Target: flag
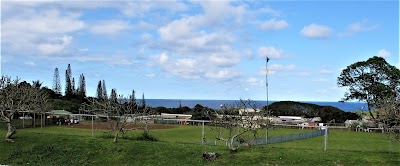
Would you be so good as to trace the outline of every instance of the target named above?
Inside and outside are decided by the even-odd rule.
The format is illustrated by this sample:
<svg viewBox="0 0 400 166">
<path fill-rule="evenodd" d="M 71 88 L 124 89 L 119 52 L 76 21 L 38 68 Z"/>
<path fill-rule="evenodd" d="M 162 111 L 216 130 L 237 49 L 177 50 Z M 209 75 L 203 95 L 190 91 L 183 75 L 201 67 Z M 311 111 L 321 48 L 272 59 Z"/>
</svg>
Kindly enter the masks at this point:
<svg viewBox="0 0 400 166">
<path fill-rule="evenodd" d="M 270 59 L 267 57 L 267 61 L 268 63 Z"/>
</svg>

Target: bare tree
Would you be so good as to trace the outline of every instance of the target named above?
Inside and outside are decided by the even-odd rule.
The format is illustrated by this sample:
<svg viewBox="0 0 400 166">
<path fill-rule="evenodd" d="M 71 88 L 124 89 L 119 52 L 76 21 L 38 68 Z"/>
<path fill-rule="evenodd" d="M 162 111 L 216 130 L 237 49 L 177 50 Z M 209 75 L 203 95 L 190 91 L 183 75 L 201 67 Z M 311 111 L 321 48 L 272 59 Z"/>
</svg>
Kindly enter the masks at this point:
<svg viewBox="0 0 400 166">
<path fill-rule="evenodd" d="M 118 99 L 104 99 L 88 98 L 89 102 L 89 104 L 84 103 L 81 109 L 96 115 L 104 115 L 107 117 L 107 121 L 111 123 L 112 130 L 116 131 L 115 135 L 114 136 L 114 143 L 118 142 L 118 139 L 120 135 L 124 133 L 124 128 L 129 118 L 133 118 L 133 114 L 130 114 L 135 107 L 136 107 L 136 103 L 132 103 L 126 98 L 119 94 Z M 115 92 L 115 96 L 116 94 L 115 89 L 112 90 Z"/>
<path fill-rule="evenodd" d="M 12 80 L 11 77 L 2 76 L 0 80 L 0 120 L 7 122 L 7 133 L 5 139 L 8 141 L 13 141 L 12 136 L 16 134 L 16 130 L 12 123 L 14 116 L 20 112 L 24 111 L 35 112 L 33 113 L 42 112 L 46 112 L 51 110 L 51 105 L 48 100 L 49 96 L 45 91 L 42 91 L 38 88 L 28 85 L 19 83 L 19 79 Z"/>
<path fill-rule="evenodd" d="M 214 112 L 209 112 L 208 114 L 211 120 L 211 130 L 216 131 L 216 139 L 219 140 L 225 141 L 230 151 L 237 151 L 238 148 L 243 145 L 251 145 L 258 136 L 258 131 L 262 128 L 268 126 L 268 119 L 266 111 L 261 111 L 258 106 L 256 102 L 249 100 L 242 100 L 232 104 L 227 104 L 221 105 L 221 110 L 214 110 Z M 251 134 L 254 139 L 245 138 L 245 133 Z"/>
<path fill-rule="evenodd" d="M 383 99 L 376 102 L 375 110 L 378 116 L 376 116 L 375 122 L 382 125 L 383 128 L 386 133 L 390 135 L 395 135 L 396 140 L 400 141 L 400 137 L 399 133 L 400 127 L 400 95 L 396 96 L 398 97 L 391 96 L 393 97 L 387 97 Z"/>
</svg>

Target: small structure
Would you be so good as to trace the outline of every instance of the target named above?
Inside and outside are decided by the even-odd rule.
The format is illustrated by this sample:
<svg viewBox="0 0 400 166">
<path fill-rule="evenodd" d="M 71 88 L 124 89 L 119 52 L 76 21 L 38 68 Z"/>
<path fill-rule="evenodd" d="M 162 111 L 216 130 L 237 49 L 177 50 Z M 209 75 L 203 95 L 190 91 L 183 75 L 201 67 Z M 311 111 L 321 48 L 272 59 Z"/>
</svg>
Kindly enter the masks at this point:
<svg viewBox="0 0 400 166">
<path fill-rule="evenodd" d="M 247 114 L 253 114 L 261 112 L 260 111 L 260 109 L 257 109 L 255 110 L 251 108 L 242 108 L 244 109 L 239 109 L 239 113 L 240 115 Z"/>
<path fill-rule="evenodd" d="M 51 123 L 54 124 L 60 125 L 66 123 L 79 123 L 78 120 L 70 120 L 71 118 L 69 117 L 73 114 L 71 112 L 63 110 L 53 110 L 49 112 L 46 112 L 47 116 L 48 114 L 47 119 L 51 119 Z"/>
<path fill-rule="evenodd" d="M 184 119 L 188 120 L 191 119 L 192 115 L 182 114 L 173 114 L 165 113 L 161 113 L 161 119 Z"/>
<path fill-rule="evenodd" d="M 188 125 L 190 120 L 192 116 L 193 115 L 181 114 L 173 114 L 165 113 L 161 113 L 160 118 L 162 120 L 170 120 L 174 119 L 181 125 Z"/>
<path fill-rule="evenodd" d="M 357 120 L 347 120 L 343 123 L 345 123 L 345 127 L 350 128 L 352 125 L 357 124 L 355 125 L 360 125 L 361 123 L 361 121 Z"/>
<path fill-rule="evenodd" d="M 299 116 L 278 116 L 278 123 L 291 124 L 300 124 L 306 121 L 305 119 Z"/>
</svg>

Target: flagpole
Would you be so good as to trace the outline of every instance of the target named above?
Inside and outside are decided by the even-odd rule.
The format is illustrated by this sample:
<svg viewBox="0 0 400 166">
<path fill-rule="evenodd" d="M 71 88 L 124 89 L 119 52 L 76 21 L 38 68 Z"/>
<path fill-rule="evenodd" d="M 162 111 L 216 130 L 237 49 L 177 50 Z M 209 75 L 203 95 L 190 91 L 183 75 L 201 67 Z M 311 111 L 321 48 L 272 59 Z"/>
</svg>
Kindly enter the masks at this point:
<svg viewBox="0 0 400 166">
<path fill-rule="evenodd" d="M 269 105 L 268 107 L 269 103 L 269 99 L 268 96 L 269 98 L 268 93 L 268 73 L 269 75 L 268 67 L 268 63 L 269 59 L 270 58 L 266 57 L 266 92 L 267 106 L 267 110 L 269 115 L 269 108 L 268 110 Z"/>
<path fill-rule="evenodd" d="M 268 120 L 266 126 L 266 145 L 268 145 L 268 126 L 269 121 L 268 117 L 269 119 L 270 114 L 269 107 L 268 90 L 268 73 L 269 75 L 268 70 L 268 63 L 269 59 L 267 55 L 266 57 L 266 72 L 265 70 L 266 74 L 265 72 L 266 76 L 266 91 L 267 107 L 267 120 Z"/>
</svg>

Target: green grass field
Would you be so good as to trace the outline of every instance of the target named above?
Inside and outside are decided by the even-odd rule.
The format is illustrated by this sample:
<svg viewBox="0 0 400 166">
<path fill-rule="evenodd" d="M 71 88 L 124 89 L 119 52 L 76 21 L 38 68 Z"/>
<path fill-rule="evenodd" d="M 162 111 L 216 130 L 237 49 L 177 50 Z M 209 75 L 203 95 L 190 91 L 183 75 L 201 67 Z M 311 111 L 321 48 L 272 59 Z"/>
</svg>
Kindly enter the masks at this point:
<svg viewBox="0 0 400 166">
<path fill-rule="evenodd" d="M 391 147 L 388 141 L 388 136 L 380 133 L 370 133 L 330 130 L 328 140 L 328 150 L 324 151 L 323 136 L 314 138 L 275 144 L 265 146 L 243 147 L 238 152 L 233 154 L 229 152 L 223 143 L 217 143 L 217 146 L 209 146 L 192 143 L 201 141 L 201 126 L 180 126 L 176 128 L 150 131 L 155 136 L 161 141 L 153 142 L 126 140 L 122 140 L 118 143 L 112 143 L 112 139 L 103 139 L 99 137 L 104 131 L 94 131 L 94 137 L 91 136 L 91 130 L 70 128 L 63 126 L 49 127 L 18 130 L 14 143 L 8 143 L 0 140 L 0 164 L 19 165 L 276 165 L 393 165 L 400 165 L 400 144 L 393 141 Z M 279 135 L 304 132 L 308 130 L 294 129 L 277 129 L 268 131 L 270 135 Z M 222 155 L 216 161 L 203 161 L 200 155 L 204 152 L 216 152 Z M 126 135 L 138 135 L 143 131 L 129 131 Z M 207 138 L 212 138 L 214 134 L 206 128 Z M 0 134 L 3 138 L 6 132 L 2 130 Z"/>
</svg>

